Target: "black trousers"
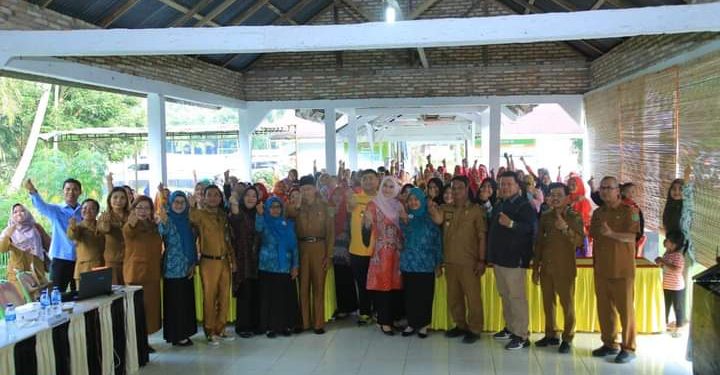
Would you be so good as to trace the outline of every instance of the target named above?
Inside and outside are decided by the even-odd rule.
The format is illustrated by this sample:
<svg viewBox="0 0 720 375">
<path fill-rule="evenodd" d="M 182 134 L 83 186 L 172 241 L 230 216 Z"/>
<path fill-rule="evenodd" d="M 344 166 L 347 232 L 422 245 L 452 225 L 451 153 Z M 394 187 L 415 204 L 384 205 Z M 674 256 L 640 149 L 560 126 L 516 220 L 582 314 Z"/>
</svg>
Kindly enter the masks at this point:
<svg viewBox="0 0 720 375">
<path fill-rule="evenodd" d="M 235 331 L 239 334 L 245 332 L 261 333 L 260 324 L 260 310 L 261 308 L 260 287 L 258 279 L 245 279 L 240 284 L 236 294 L 236 312 L 237 316 L 235 324 Z"/>
<path fill-rule="evenodd" d="M 76 287 L 74 277 L 75 262 L 56 258 L 51 260 L 50 271 L 50 278 L 54 287 L 58 287 L 61 292 L 66 292 L 69 284 L 71 291 L 75 291 Z"/>
<path fill-rule="evenodd" d="M 181 341 L 190 337 L 197 333 L 197 321 L 195 309 L 195 302 L 193 278 L 163 278 L 163 291 L 163 337 L 166 342 L 175 343 Z"/>
<path fill-rule="evenodd" d="M 357 291 L 360 315 L 365 315 L 370 316 L 372 312 L 372 301 L 371 296 L 366 287 L 367 283 L 367 277 L 370 259 L 370 256 L 359 256 L 351 254 L 351 268 L 353 277 L 357 286 Z"/>
<path fill-rule="evenodd" d="M 391 291 L 372 291 L 374 306 L 377 313 L 377 320 L 378 324 L 392 326 L 394 321 L 401 319 L 403 312 L 403 305 L 402 290 L 393 290 Z"/>
<path fill-rule="evenodd" d="M 676 326 L 680 327 L 684 324 L 685 320 L 685 289 L 677 291 L 670 290 L 664 289 L 664 295 L 666 315 L 666 322 L 670 323 L 669 322 L 669 317 L 670 309 L 673 308 L 675 314 L 676 320 Z"/>
<path fill-rule="evenodd" d="M 261 301 L 260 324 L 262 330 L 280 332 L 286 330 L 295 328 L 297 323 L 298 311 L 298 303 L 296 287 L 289 274 L 281 273 L 274 273 L 261 271 L 259 274 L 259 280 L 261 291 Z"/>
<path fill-rule="evenodd" d="M 335 283 L 337 307 L 337 313 L 352 313 L 358 309 L 357 292 L 352 270 L 351 266 L 336 264 L 334 266 Z"/>
<path fill-rule="evenodd" d="M 404 292 L 405 306 L 405 310 L 409 326 L 414 329 L 420 329 L 427 326 L 431 323 L 434 294 L 435 277 L 435 273 L 426 273 L 402 272 Z"/>
</svg>

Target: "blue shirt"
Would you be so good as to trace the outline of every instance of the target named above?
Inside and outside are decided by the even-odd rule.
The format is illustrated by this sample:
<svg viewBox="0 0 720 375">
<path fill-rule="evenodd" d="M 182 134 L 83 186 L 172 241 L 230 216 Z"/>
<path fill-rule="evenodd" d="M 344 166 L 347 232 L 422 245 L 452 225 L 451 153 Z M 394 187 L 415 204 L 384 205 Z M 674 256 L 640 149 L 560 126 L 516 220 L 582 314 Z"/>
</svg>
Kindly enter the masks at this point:
<svg viewBox="0 0 720 375">
<path fill-rule="evenodd" d="M 259 254 L 259 271 L 289 274 L 292 268 L 299 267 L 299 255 L 296 241 L 291 241 L 289 246 L 283 251 L 279 240 L 266 224 L 263 216 L 257 215 L 255 222 L 255 230 L 261 234 L 261 244 Z M 283 226 L 283 231 L 282 235 L 290 239 L 295 239 L 295 230 L 292 222 L 285 221 L 286 225 Z"/>
<path fill-rule="evenodd" d="M 78 222 L 82 220 L 81 211 L 81 205 L 79 204 L 74 208 L 66 204 L 59 205 L 49 204 L 43 201 L 39 194 L 36 192 L 31 194 L 31 200 L 35 208 L 50 221 L 52 226 L 51 245 L 49 251 L 50 259 L 61 259 L 71 261 L 76 261 L 76 248 L 74 242 L 67 237 L 67 231 L 70 218 L 75 217 Z"/>
<path fill-rule="evenodd" d="M 196 241 L 196 237 L 192 232 L 188 233 L 184 236 L 180 233 L 177 227 L 171 220 L 166 223 L 160 223 L 158 226 L 158 231 L 163 238 L 165 249 L 163 256 L 163 276 L 168 279 L 179 278 L 186 278 L 191 270 L 197 263 L 197 253 L 195 245 Z"/>
<path fill-rule="evenodd" d="M 442 234 L 438 225 L 434 224 L 427 215 L 421 218 L 412 218 L 408 224 L 401 222 L 400 225 L 403 232 L 404 243 L 403 248 L 400 254 L 400 270 L 403 272 L 431 273 L 435 271 L 436 267 L 442 263 L 443 256 L 442 243 Z"/>
</svg>

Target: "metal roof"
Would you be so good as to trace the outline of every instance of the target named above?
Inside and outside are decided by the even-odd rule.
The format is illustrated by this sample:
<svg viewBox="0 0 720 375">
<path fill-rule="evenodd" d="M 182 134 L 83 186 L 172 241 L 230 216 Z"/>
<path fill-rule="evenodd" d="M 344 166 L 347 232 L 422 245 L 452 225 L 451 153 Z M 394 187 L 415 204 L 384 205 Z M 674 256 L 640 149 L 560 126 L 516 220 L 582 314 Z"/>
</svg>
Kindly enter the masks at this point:
<svg viewBox="0 0 720 375">
<path fill-rule="evenodd" d="M 69 16 L 106 28 L 130 28 L 203 27 L 238 25 L 254 26 L 271 25 L 306 24 L 331 9 L 333 4 L 346 7 L 352 14 L 359 6 L 351 0 L 82 0 L 30 0 L 28 1 Z M 610 9 L 680 4 L 687 2 L 680 0 L 495 0 L 518 14 L 526 14 L 550 12 L 564 12 L 594 9 Z M 237 71 L 246 71 L 259 56 L 258 54 L 232 54 L 230 55 L 197 55 L 201 60 Z M 566 43 L 590 60 L 596 59 L 624 40 L 620 38 L 611 39 L 572 41 Z M 424 0 L 432 5 L 443 0 Z"/>
</svg>

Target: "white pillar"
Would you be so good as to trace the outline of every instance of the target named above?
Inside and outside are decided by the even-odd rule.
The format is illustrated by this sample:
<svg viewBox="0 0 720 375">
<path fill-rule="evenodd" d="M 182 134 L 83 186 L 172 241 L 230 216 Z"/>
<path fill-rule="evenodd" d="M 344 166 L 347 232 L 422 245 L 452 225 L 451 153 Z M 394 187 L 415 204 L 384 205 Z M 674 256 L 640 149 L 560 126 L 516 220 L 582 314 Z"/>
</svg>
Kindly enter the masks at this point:
<svg viewBox="0 0 720 375">
<path fill-rule="evenodd" d="M 495 170 L 496 173 L 500 165 L 500 156 L 501 125 L 502 105 L 500 104 L 491 104 L 489 110 L 489 118 L 488 141 L 489 163 L 488 167 Z"/>
<path fill-rule="evenodd" d="M 358 169 L 358 150 L 357 135 L 358 121 L 355 110 L 353 109 L 348 112 L 349 123 L 348 121 L 348 130 L 346 134 L 348 134 L 348 168 L 354 171 Z"/>
<path fill-rule="evenodd" d="M 490 139 L 490 110 L 488 106 L 486 109 L 481 112 L 480 117 L 480 123 L 479 121 L 481 136 L 481 151 L 482 149 L 481 159 L 480 163 L 486 165 L 489 171 L 490 167 L 490 149 L 489 145 Z"/>
<path fill-rule="evenodd" d="M 466 139 L 466 148 L 465 157 L 467 160 L 469 166 L 472 166 L 475 159 L 477 159 L 477 156 L 475 148 L 476 128 L 477 121 L 473 120 L 469 126 L 469 135 Z"/>
<path fill-rule="evenodd" d="M 324 118 L 325 126 L 325 167 L 329 174 L 335 173 L 333 171 L 337 170 L 336 155 L 336 127 L 335 108 L 325 108 L 325 114 Z"/>
<path fill-rule="evenodd" d="M 149 189 L 150 195 L 152 198 L 159 183 L 167 184 L 167 167 L 166 144 L 166 123 L 165 102 L 164 95 L 156 94 L 152 93 L 147 95 L 147 112 L 148 134 L 148 144 L 150 164 L 149 176 Z"/>
<path fill-rule="evenodd" d="M 267 110 L 251 109 L 239 109 L 239 131 L 238 142 L 239 172 L 237 177 L 242 181 L 252 181 L 251 144 L 251 137 L 252 133 L 260 124 L 268 112 Z"/>
</svg>

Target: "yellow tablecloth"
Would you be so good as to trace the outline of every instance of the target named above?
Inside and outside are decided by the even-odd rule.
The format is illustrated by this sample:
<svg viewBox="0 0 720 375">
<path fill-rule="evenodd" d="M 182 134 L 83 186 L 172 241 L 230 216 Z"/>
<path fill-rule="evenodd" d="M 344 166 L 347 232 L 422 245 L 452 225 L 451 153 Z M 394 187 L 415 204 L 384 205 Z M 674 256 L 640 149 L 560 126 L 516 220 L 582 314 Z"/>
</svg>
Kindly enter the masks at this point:
<svg viewBox="0 0 720 375">
<path fill-rule="evenodd" d="M 639 262 L 645 265 L 637 267 L 635 283 L 635 307 L 638 333 L 652 333 L 663 332 L 665 328 L 663 293 L 660 268 L 649 266 L 644 262 Z M 590 260 L 579 260 L 577 274 L 575 295 L 576 311 L 576 331 L 581 332 L 599 332 L 593 272 Z M 501 301 L 495 285 L 495 276 L 492 268 L 488 268 L 481 281 L 485 326 L 485 331 L 498 331 L 504 327 Z M 446 281 L 444 275 L 436 280 L 431 329 L 446 330 L 455 326 L 447 312 Z M 527 286 L 530 322 L 530 332 L 544 332 L 544 317 L 541 288 L 532 283 L 529 271 L 526 279 Z M 325 320 L 331 319 L 336 307 L 334 272 L 331 267 L 327 274 L 325 288 Z M 195 274 L 196 313 L 198 320 L 202 320 L 202 289 L 199 270 Z M 235 299 L 231 296 L 228 318 L 228 322 L 234 321 L 236 316 Z M 558 312 L 557 327 L 562 327 L 563 321 L 561 312 Z M 561 310 L 559 300 L 557 306 Z"/>
<path fill-rule="evenodd" d="M 657 267 L 638 267 L 636 271 L 635 286 L 635 304 L 637 329 L 638 333 L 652 333 L 661 332 L 665 330 L 663 292 L 661 278 L 661 269 Z M 592 267 L 578 267 L 575 292 L 576 324 L 576 332 L 599 332 L 599 323 L 597 319 L 597 306 L 594 288 L 594 279 Z M 484 321 L 484 330 L 489 331 L 498 331 L 504 327 L 501 300 L 496 288 L 494 270 L 489 268 L 481 279 L 481 289 L 483 301 Z M 446 287 L 446 281 L 444 275 L 436 280 L 431 328 L 445 330 L 455 326 L 447 310 Z M 527 272 L 527 287 L 530 323 L 530 332 L 543 332 L 545 327 L 541 288 L 531 282 L 531 272 Z M 558 301 L 557 327 L 562 328 L 563 321 L 562 310 Z"/>
</svg>

